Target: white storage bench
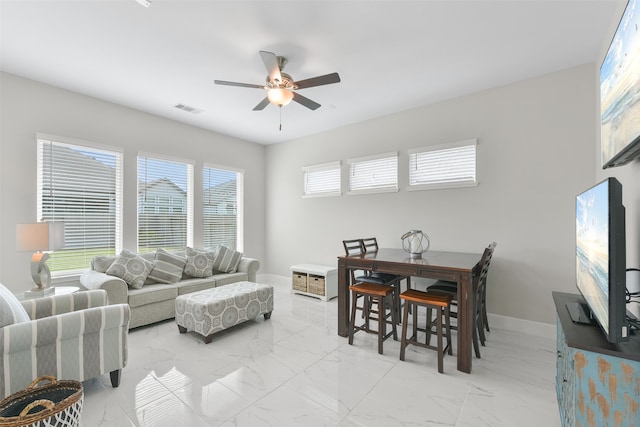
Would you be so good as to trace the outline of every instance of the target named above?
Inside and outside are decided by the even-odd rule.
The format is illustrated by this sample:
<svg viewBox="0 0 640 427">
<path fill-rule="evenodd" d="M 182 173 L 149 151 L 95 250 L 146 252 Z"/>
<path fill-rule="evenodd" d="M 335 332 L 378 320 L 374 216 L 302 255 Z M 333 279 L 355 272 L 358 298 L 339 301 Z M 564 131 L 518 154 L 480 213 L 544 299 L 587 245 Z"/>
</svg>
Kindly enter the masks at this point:
<svg viewBox="0 0 640 427">
<path fill-rule="evenodd" d="M 194 331 L 203 336 L 206 344 L 210 343 L 215 333 L 259 316 L 263 314 L 265 319 L 269 319 L 273 310 L 273 286 L 244 281 L 178 296 L 175 301 L 175 320 L 180 333 L 185 333 L 189 331 Z"/>
</svg>

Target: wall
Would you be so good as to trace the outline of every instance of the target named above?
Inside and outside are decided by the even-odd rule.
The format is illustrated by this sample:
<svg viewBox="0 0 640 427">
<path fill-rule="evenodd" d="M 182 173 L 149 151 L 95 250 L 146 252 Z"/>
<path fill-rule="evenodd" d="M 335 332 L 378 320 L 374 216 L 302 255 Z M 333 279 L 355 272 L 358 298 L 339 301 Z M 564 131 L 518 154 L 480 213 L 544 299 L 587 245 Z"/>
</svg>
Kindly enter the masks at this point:
<svg viewBox="0 0 640 427">
<path fill-rule="evenodd" d="M 498 244 L 489 276 L 488 311 L 495 314 L 554 325 L 556 316 L 551 297 L 552 290 L 575 292 L 574 253 L 574 197 L 595 181 L 594 162 L 596 88 L 593 79 L 595 64 L 589 64 L 514 84 L 349 126 L 325 133 L 266 147 L 266 248 L 267 272 L 289 276 L 289 266 L 298 263 L 336 264 L 336 257 L 343 252 L 341 240 L 376 235 L 382 246 L 401 247 L 400 234 L 410 229 L 420 229 L 429 234 L 433 250 L 479 252 L 494 239 Z M 343 161 L 343 190 L 347 187 L 346 159 L 397 150 L 399 154 L 399 173 L 400 191 L 396 193 L 306 199 L 302 197 L 302 166 L 338 160 Z M 408 148 L 460 140 L 478 137 L 478 186 L 472 188 L 407 192 Z"/>
<path fill-rule="evenodd" d="M 245 193 L 244 242 L 243 250 L 249 256 L 264 260 L 264 146 L 247 142 L 183 124 L 1 72 L 0 77 L 0 125 L 0 281 L 13 291 L 23 291 L 32 286 L 29 269 L 30 254 L 15 252 L 15 224 L 36 220 L 36 132 L 40 132 L 75 139 L 124 148 L 124 248 L 136 250 L 136 156 L 138 151 L 197 161 L 196 170 L 205 162 L 244 170 Z M 196 205 L 194 245 L 198 247 L 201 216 Z"/>
</svg>

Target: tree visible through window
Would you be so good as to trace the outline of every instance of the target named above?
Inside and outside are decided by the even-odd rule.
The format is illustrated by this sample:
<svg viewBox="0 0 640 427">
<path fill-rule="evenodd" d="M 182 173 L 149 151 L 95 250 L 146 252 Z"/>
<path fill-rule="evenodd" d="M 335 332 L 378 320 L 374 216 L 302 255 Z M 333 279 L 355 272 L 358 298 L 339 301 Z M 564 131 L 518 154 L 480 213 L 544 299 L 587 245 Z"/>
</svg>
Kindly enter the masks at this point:
<svg viewBox="0 0 640 427">
<path fill-rule="evenodd" d="M 168 250 L 180 249 L 192 244 L 193 180 L 193 164 L 154 158 L 146 156 L 138 156 L 138 252 L 150 252 L 160 248 Z"/>
<path fill-rule="evenodd" d="M 121 242 L 120 238 L 122 193 L 121 186 L 122 164 L 122 152 L 100 149 L 42 138 L 37 141 L 38 148 L 37 211 L 38 220 L 61 222 L 65 222 L 65 247 L 52 253 L 48 265 L 54 274 L 73 273 L 81 271 L 89 267 L 91 259 L 98 255 L 112 255 L 120 250 Z"/>
<path fill-rule="evenodd" d="M 203 246 L 212 248 L 223 245 L 233 249 L 238 249 L 238 218 L 242 215 L 241 198 L 241 189 L 243 174 L 239 172 L 205 166 L 203 170 Z"/>
</svg>

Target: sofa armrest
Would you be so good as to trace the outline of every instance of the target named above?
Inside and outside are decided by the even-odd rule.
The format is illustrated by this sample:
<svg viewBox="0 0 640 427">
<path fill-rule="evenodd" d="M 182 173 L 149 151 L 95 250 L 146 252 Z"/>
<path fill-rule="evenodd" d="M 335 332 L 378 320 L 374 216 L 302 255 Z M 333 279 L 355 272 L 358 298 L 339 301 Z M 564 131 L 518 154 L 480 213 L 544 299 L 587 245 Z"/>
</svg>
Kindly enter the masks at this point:
<svg viewBox="0 0 640 427">
<path fill-rule="evenodd" d="M 21 303 L 29 315 L 31 319 L 37 319 L 95 307 L 107 306 L 107 293 L 103 290 L 96 290 L 94 291 L 79 292 L 63 295 L 57 295 L 23 301 Z"/>
<path fill-rule="evenodd" d="M 240 272 L 246 272 L 248 276 L 248 281 L 255 282 L 256 280 L 256 275 L 258 270 L 260 266 L 260 262 L 256 259 L 245 257 L 243 256 L 240 261 L 237 271 Z"/>
<path fill-rule="evenodd" d="M 128 286 L 125 281 L 117 277 L 109 275 L 93 270 L 86 270 L 80 277 L 80 283 L 89 290 L 96 290 L 101 289 L 107 291 L 108 304 L 115 304 L 128 303 Z"/>
</svg>

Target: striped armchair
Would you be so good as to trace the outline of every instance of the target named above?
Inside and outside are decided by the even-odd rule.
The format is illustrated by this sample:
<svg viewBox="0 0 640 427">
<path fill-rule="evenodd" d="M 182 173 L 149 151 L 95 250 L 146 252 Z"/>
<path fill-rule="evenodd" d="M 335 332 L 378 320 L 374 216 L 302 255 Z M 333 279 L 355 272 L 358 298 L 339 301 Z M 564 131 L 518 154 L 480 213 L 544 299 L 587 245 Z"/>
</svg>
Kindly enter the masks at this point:
<svg viewBox="0 0 640 427">
<path fill-rule="evenodd" d="M 59 379 L 83 381 L 109 372 L 112 386 L 116 387 L 120 384 L 121 370 L 127 363 L 128 328 L 130 317 L 130 310 L 127 304 L 107 305 L 107 295 L 105 291 L 99 290 L 40 298 L 21 302 L 32 321 L 11 324 L 0 328 L 0 398 L 24 389 L 35 379 L 44 375 L 50 375 Z"/>
</svg>

